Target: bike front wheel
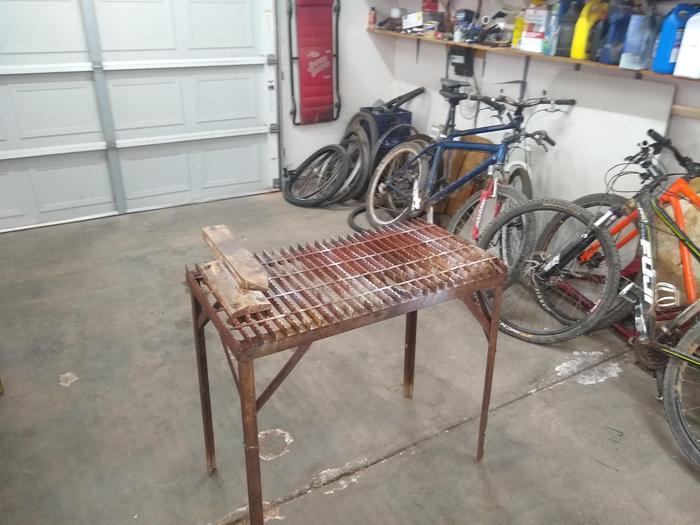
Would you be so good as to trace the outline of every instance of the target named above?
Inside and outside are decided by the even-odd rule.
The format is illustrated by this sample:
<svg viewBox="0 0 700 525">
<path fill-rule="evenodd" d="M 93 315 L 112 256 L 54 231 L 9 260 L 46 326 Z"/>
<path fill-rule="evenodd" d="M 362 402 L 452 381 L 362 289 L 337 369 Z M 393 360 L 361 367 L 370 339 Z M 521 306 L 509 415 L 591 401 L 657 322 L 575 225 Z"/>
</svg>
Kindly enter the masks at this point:
<svg viewBox="0 0 700 525">
<path fill-rule="evenodd" d="M 672 358 L 666 368 L 664 380 L 664 405 L 666 417 L 674 437 L 685 456 L 695 468 L 700 470 L 700 368 L 680 359 Z M 680 351 L 700 359 L 700 322 L 696 323 L 685 335 L 675 348 Z"/>
<path fill-rule="evenodd" d="M 478 191 L 469 197 L 453 216 L 447 226 L 447 230 L 471 242 L 476 243 L 480 235 L 498 215 L 514 207 L 521 205 L 527 200 L 526 196 L 514 188 L 503 185 L 498 185 L 495 194 L 491 191 L 482 203 L 482 192 L 487 190 Z"/>
<path fill-rule="evenodd" d="M 502 330 L 522 340 L 542 344 L 551 344 L 570 340 L 595 328 L 606 313 L 617 295 L 620 266 L 619 256 L 608 232 L 593 225 L 594 217 L 581 207 L 556 199 L 544 199 L 529 202 L 507 211 L 494 220 L 480 238 L 478 246 L 502 258 L 508 269 L 508 276 L 502 298 L 500 324 Z M 597 257 L 591 260 L 580 260 L 577 244 L 584 234 L 588 235 L 589 243 L 579 249 L 581 253 L 594 242 L 600 246 Z M 488 314 L 492 309 L 492 293 L 481 293 L 482 306 Z M 558 226 L 554 231 L 548 228 L 554 219 Z"/>
<path fill-rule="evenodd" d="M 411 210 L 414 194 L 419 191 L 421 185 L 426 178 L 429 169 L 427 160 L 420 156 L 422 148 L 414 143 L 402 143 L 390 150 L 377 166 L 370 182 L 366 202 L 368 220 L 375 228 L 396 223 L 406 218 Z"/>
</svg>

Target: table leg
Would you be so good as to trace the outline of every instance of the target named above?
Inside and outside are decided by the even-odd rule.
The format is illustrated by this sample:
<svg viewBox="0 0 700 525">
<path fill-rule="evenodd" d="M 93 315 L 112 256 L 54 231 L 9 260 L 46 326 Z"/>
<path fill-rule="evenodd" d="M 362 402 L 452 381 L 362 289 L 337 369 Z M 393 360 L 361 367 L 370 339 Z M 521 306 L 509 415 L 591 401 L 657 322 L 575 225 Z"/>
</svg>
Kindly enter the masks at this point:
<svg viewBox="0 0 700 525">
<path fill-rule="evenodd" d="M 417 320 L 417 310 L 406 314 L 404 358 L 403 396 L 407 398 L 413 398 L 415 359 L 416 338 Z"/>
<path fill-rule="evenodd" d="M 199 318 L 203 309 L 196 297 L 192 294 L 191 298 L 195 348 L 196 352 L 199 386 L 202 418 L 204 435 L 207 469 L 209 474 L 213 473 L 216 469 L 215 456 L 215 447 L 210 397 L 204 326 L 200 324 Z"/>
<path fill-rule="evenodd" d="M 248 360 L 240 360 L 238 366 L 241 391 L 240 399 L 244 439 L 250 525 L 263 525 L 262 489 L 258 437 L 256 399 L 254 372 L 253 362 Z"/>
<path fill-rule="evenodd" d="M 490 328 L 488 336 L 488 350 L 483 393 L 476 458 L 477 463 L 482 460 L 484 453 L 484 446 L 490 401 L 493 375 L 495 363 L 496 352 L 502 294 L 502 286 L 500 285 L 494 289 L 494 299 L 490 322 Z"/>
</svg>

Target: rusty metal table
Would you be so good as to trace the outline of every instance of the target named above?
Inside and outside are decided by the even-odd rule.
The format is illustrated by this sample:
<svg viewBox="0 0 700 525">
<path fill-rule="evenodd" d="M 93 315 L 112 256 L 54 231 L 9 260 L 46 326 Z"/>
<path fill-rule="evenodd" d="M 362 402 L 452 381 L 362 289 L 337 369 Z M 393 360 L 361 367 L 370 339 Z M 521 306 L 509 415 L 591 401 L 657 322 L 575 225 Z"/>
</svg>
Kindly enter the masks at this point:
<svg viewBox="0 0 700 525">
<path fill-rule="evenodd" d="M 263 525 L 263 510 L 257 420 L 257 414 L 307 351 L 314 341 L 400 315 L 406 314 L 404 356 L 403 395 L 412 398 L 415 356 L 417 310 L 455 298 L 462 300 L 483 328 L 488 344 L 488 348 L 476 458 L 482 459 L 495 356 L 501 294 L 505 270 L 500 260 L 438 227 L 420 220 L 412 220 L 401 224 L 363 233 L 254 255 L 269 274 L 269 288 L 265 295 L 272 305 L 271 311 L 233 318 L 227 316 L 203 280 L 200 269 L 186 270 L 186 280 L 191 291 L 193 320 L 207 467 L 210 474 L 215 470 L 215 453 L 204 330 L 206 324 L 211 321 L 218 331 L 235 384 L 240 396 L 250 519 L 253 525 Z M 254 361 L 260 357 L 295 348 L 286 363 L 260 395 L 256 396 Z M 493 289 L 492 318 L 485 316 L 473 297 L 474 291 Z"/>
</svg>

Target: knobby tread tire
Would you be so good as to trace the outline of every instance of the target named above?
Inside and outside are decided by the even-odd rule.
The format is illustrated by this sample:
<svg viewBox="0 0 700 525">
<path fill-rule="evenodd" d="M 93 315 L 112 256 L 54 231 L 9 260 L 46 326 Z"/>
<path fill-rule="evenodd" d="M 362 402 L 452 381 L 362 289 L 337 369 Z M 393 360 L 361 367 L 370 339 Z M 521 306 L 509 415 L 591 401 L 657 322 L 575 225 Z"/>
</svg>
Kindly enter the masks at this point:
<svg viewBox="0 0 700 525">
<path fill-rule="evenodd" d="M 688 429 L 685 417 L 682 411 L 682 401 L 678 395 L 679 391 L 678 382 L 684 367 L 693 366 L 677 358 L 671 358 L 667 365 L 664 376 L 664 402 L 665 414 L 673 435 L 684 455 L 695 468 L 700 470 L 700 444 L 697 440 L 700 436 L 693 436 Z M 695 325 L 685 334 L 675 348 L 690 355 L 700 356 L 700 321 L 696 321 Z M 694 388 L 700 388 L 699 384 Z"/>
<path fill-rule="evenodd" d="M 576 324 L 552 334 L 543 334 L 527 332 L 509 325 L 501 319 L 500 324 L 501 331 L 524 341 L 540 344 L 554 344 L 570 340 L 589 332 L 596 328 L 606 314 L 617 296 L 620 272 L 620 260 L 612 238 L 606 230 L 595 228 L 596 236 L 600 244 L 608 266 L 608 279 L 597 308 L 588 316 Z M 581 207 L 560 199 L 553 199 L 549 198 L 529 201 L 522 205 L 505 211 L 495 219 L 479 239 L 478 246 L 486 250 L 489 242 L 500 229 L 516 217 L 527 213 L 541 211 L 552 211 L 567 214 L 592 227 L 593 216 Z M 480 296 L 480 303 L 486 314 L 490 316 L 489 307 L 489 301 L 483 292 L 479 292 Z M 518 276 L 524 265 L 524 258 L 520 258 L 520 263 L 509 271 Z"/>
</svg>

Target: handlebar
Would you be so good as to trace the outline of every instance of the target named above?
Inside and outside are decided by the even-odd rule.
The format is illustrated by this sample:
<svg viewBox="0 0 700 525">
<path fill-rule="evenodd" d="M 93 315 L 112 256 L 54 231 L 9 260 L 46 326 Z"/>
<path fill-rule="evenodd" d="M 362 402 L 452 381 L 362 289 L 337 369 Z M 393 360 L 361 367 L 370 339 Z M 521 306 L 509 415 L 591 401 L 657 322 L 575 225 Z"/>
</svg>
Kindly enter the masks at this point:
<svg viewBox="0 0 700 525">
<path fill-rule="evenodd" d="M 665 137 L 653 129 L 649 129 L 647 132 L 648 136 L 654 140 L 658 144 L 662 147 L 668 149 L 674 156 L 677 162 L 691 174 L 696 175 L 700 175 L 700 164 L 695 162 L 691 157 L 683 156 L 673 144 L 669 138 Z"/>
<path fill-rule="evenodd" d="M 495 98 L 486 96 L 478 95 L 470 95 L 468 100 L 478 101 L 485 104 L 489 106 L 499 113 L 503 113 L 506 109 L 505 105 L 496 100 Z"/>
</svg>

